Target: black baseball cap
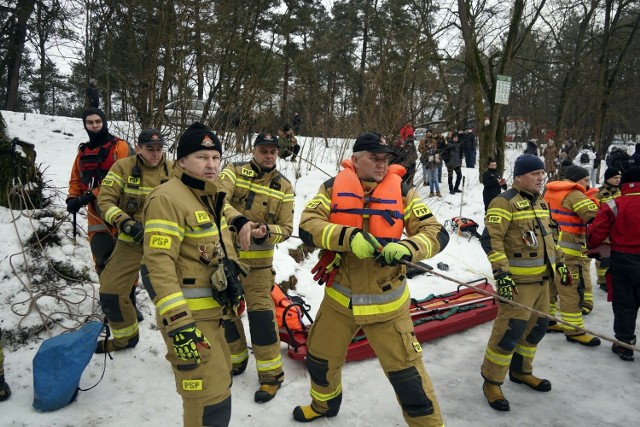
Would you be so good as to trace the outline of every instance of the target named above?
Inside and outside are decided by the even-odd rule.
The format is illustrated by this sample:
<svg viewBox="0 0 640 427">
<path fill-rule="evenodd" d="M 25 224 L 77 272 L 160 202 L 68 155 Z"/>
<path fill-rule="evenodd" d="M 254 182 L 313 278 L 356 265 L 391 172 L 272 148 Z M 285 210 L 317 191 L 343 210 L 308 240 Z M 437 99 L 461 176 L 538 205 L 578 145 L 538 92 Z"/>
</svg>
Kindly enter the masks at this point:
<svg viewBox="0 0 640 427">
<path fill-rule="evenodd" d="M 262 133 L 258 134 L 254 142 L 254 147 L 260 146 L 263 145 L 274 145 L 278 148 L 280 148 L 277 136 L 273 135 L 270 133 Z"/>
<path fill-rule="evenodd" d="M 162 135 L 160 131 L 156 129 L 149 128 L 142 131 L 138 138 L 138 145 L 149 144 L 160 144 L 165 145 L 164 140 Z"/>
<path fill-rule="evenodd" d="M 368 132 L 361 135 L 357 138 L 353 147 L 353 152 L 367 151 L 373 153 L 386 153 L 395 154 L 392 147 L 388 146 L 385 141 L 381 134 L 374 132 Z"/>
</svg>

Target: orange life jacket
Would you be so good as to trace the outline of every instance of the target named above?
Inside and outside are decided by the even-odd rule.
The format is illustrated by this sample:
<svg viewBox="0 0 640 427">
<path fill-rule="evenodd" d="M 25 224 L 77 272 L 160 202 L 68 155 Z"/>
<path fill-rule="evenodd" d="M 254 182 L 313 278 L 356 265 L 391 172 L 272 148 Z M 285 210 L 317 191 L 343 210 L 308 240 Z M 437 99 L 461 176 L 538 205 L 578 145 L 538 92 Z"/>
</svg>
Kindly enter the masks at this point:
<svg viewBox="0 0 640 427">
<path fill-rule="evenodd" d="M 365 197 L 361 182 L 356 173 L 351 160 L 347 159 L 342 162 L 343 170 L 339 172 L 334 181 L 329 220 L 332 223 L 362 228 L 365 216 L 369 218 L 369 233 L 381 240 L 394 241 L 400 240 L 404 226 L 404 207 L 401 187 L 402 177 L 406 171 L 402 165 L 389 165 L 387 173 L 383 179 L 376 187 L 370 196 Z"/>
<path fill-rule="evenodd" d="M 117 144 L 121 139 L 115 138 L 99 147 L 91 148 L 85 143 L 79 145 L 79 168 L 81 184 L 81 191 L 84 192 L 91 190 L 100 186 L 102 180 L 107 174 L 109 170 L 116 160 L 116 148 Z"/>
<path fill-rule="evenodd" d="M 291 300 L 281 289 L 278 285 L 274 285 L 271 292 L 271 296 L 275 306 L 275 315 L 279 328 L 285 328 L 284 320 L 285 318 L 284 314 L 286 309 L 294 303 Z M 298 306 L 294 306 L 286 311 L 286 324 L 291 331 L 302 331 L 305 329 L 302 323 L 302 309 Z"/>
<path fill-rule="evenodd" d="M 586 194 L 586 190 L 583 186 L 573 182 L 564 180 L 566 181 L 557 181 L 551 182 L 546 185 L 547 190 L 544 196 L 544 200 L 548 203 L 551 216 L 560 226 L 562 232 L 570 233 L 578 235 L 583 235 L 586 231 L 586 223 L 580 218 L 578 214 L 563 207 L 562 202 L 569 193 L 576 190 Z"/>
</svg>

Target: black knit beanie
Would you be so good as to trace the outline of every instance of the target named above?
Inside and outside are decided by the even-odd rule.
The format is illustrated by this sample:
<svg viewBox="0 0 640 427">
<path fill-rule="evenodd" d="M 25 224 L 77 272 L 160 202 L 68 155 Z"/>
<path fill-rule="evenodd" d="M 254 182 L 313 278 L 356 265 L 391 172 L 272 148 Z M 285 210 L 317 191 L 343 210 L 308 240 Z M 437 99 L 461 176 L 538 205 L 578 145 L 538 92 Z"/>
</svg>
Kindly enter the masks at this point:
<svg viewBox="0 0 640 427">
<path fill-rule="evenodd" d="M 574 182 L 580 181 L 582 179 L 589 176 L 589 171 L 582 167 L 576 165 L 572 165 L 567 167 L 564 172 L 564 179 L 570 180 Z"/>
<path fill-rule="evenodd" d="M 636 166 L 625 170 L 622 174 L 620 185 L 621 186 L 628 183 L 634 183 L 635 188 L 640 187 L 640 167 Z"/>
<path fill-rule="evenodd" d="M 611 178 L 615 177 L 616 176 L 621 175 L 621 171 L 619 169 L 611 167 L 610 167 L 605 171 L 604 176 L 604 180 L 605 182 Z"/>
<path fill-rule="evenodd" d="M 222 156 L 222 146 L 220 141 L 213 131 L 205 125 L 199 122 L 193 122 L 182 134 L 179 139 L 177 149 L 177 158 L 180 159 L 191 153 L 201 150 L 218 150 Z"/>
</svg>

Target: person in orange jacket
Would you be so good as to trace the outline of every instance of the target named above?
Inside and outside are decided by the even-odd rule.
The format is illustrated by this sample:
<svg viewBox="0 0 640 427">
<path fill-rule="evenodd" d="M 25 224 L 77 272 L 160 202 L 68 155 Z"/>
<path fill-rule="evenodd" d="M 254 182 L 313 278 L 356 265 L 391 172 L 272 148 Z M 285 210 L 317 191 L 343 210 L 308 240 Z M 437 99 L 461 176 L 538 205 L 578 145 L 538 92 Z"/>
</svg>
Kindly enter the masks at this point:
<svg viewBox="0 0 640 427">
<path fill-rule="evenodd" d="M 83 124 L 90 140 L 79 145 L 78 152 L 73 164 L 69 184 L 69 190 L 66 202 L 68 212 L 75 215 L 83 206 L 87 206 L 88 228 L 88 236 L 97 274 L 101 273 L 115 246 L 117 229 L 105 223 L 97 207 L 96 201 L 102 180 L 116 160 L 127 157 L 131 154 L 130 147 L 127 142 L 109 133 L 107 120 L 103 111 L 92 107 L 85 110 L 82 115 Z"/>
</svg>

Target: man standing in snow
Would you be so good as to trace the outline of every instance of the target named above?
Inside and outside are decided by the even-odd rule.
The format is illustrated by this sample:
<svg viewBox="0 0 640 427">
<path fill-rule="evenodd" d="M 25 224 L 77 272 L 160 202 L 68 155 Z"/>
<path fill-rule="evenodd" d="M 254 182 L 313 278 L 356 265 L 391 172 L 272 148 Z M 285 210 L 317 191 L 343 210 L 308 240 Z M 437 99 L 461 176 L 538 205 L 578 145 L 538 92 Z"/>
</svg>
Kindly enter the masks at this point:
<svg viewBox="0 0 640 427">
<path fill-rule="evenodd" d="M 68 212 L 75 215 L 83 206 L 87 206 L 88 228 L 88 235 L 91 251 L 94 259 L 96 272 L 100 275 L 113 251 L 115 244 L 117 229 L 104 222 L 99 211 L 96 201 L 102 181 L 116 160 L 129 156 L 130 148 L 127 142 L 109 133 L 107 119 L 102 110 L 95 108 L 87 108 L 82 115 L 83 123 L 89 138 L 89 142 L 80 144 L 77 155 L 73 163 L 69 185 L 69 192 L 66 201 Z"/>
<path fill-rule="evenodd" d="M 640 167 L 633 167 L 624 171 L 620 182 L 621 196 L 602 204 L 595 219 L 587 229 L 589 248 L 595 248 L 604 244 L 608 237 L 611 245 L 610 264 L 612 279 L 612 305 L 614 316 L 613 326 L 616 339 L 622 342 L 635 345 L 636 341 L 635 329 L 638 311 L 640 307 L 640 276 L 638 272 L 640 268 L 640 228 L 637 223 L 637 213 L 640 208 Z M 612 351 L 625 361 L 634 361 L 633 350 L 613 344 Z"/>
<path fill-rule="evenodd" d="M 4 373 L 4 354 L 2 340 L 2 329 L 0 329 L 0 402 L 8 399 L 11 395 L 11 391 L 9 385 L 5 382 Z"/>
<path fill-rule="evenodd" d="M 547 183 L 544 199 L 548 203 L 552 218 L 560 225 L 559 245 L 565 254 L 567 266 L 577 287 L 569 287 L 553 288 L 550 314 L 555 315 L 556 311 L 556 299 L 559 299 L 559 309 L 562 320 L 576 326 L 563 328 L 558 324 L 550 324 L 550 331 L 557 332 L 564 331 L 567 341 L 581 344 L 587 346 L 600 346 L 600 338 L 582 332 L 577 328 L 584 328 L 584 320 L 583 315 L 589 314 L 593 309 L 593 296 L 590 269 L 592 260 L 586 256 L 586 227 L 595 218 L 598 208 L 595 202 L 588 197 L 586 192 L 589 188 L 590 177 L 588 170 L 579 166 L 573 165 L 566 168 L 564 175 L 564 180 Z"/>
<path fill-rule="evenodd" d="M 565 264 L 562 251 L 556 247 L 554 226 L 548 208 L 542 201 L 540 195 L 545 176 L 544 163 L 536 155 L 524 154 L 517 158 L 514 167 L 514 180 L 512 188 L 494 198 L 489 205 L 485 218 L 485 228 L 481 240 L 482 246 L 491 264 L 498 295 L 545 313 L 549 312 L 549 284 L 557 274 L 562 285 L 570 285 L 571 279 Z M 525 385 L 537 391 L 544 392 L 551 390 L 551 382 L 533 375 L 533 360 L 539 343 L 545 335 L 548 321 L 530 311 L 499 301 L 498 313 L 487 345 L 480 375 L 484 378 L 483 391 L 490 406 L 497 411 L 510 411 L 510 405 L 500 388 L 508 371 L 510 381 Z"/>
<path fill-rule="evenodd" d="M 443 422 L 430 379 L 423 365 L 422 347 L 416 339 L 409 311 L 410 299 L 404 260 L 415 262 L 435 255 L 444 249 L 450 237 L 413 188 L 402 184 L 403 167 L 389 164 L 391 149 L 379 134 L 370 132 L 357 137 L 351 158 L 342 162 L 344 169 L 335 177 L 322 184 L 318 192 L 306 205 L 300 223 L 300 236 L 304 243 L 324 249 L 325 253 L 316 267 L 321 272 L 339 263 L 332 285 L 326 288 L 324 297 L 308 336 L 306 365 L 311 381 L 311 405 L 296 406 L 292 415 L 297 422 L 309 422 L 321 417 L 332 417 L 338 414 L 342 399 L 341 373 L 349 343 L 356 332 L 362 328 L 395 392 L 406 422 L 411 426 L 441 426 Z M 408 237 L 402 238 L 403 229 Z"/>
<path fill-rule="evenodd" d="M 279 327 L 275 317 L 275 309 L 271 294 L 274 283 L 273 257 L 275 245 L 288 239 L 293 229 L 294 195 L 292 184 L 275 168 L 279 149 L 278 138 L 269 133 L 257 135 L 254 144 L 253 157 L 250 162 L 241 162 L 230 164 L 223 170 L 217 182 L 219 190 L 227 195 L 227 200 L 230 205 L 225 210 L 225 216 L 231 224 L 235 218 L 243 215 L 251 221 L 260 224 L 260 229 L 266 234 L 261 239 L 253 239 L 248 251 L 240 250 L 239 257 L 251 267 L 247 276 L 241 279 L 243 286 L 247 307 L 253 352 L 256 362 L 260 386 L 254 397 L 256 402 L 267 402 L 275 396 L 283 381 L 284 376 L 280 351 Z M 247 366 L 249 356 L 245 334 L 240 317 L 232 317 L 224 321 L 225 333 L 230 349 L 234 376 L 243 373 Z"/>
<path fill-rule="evenodd" d="M 185 427 L 215 426 L 228 427 L 231 414 L 231 360 L 222 325 L 222 318 L 239 304 L 242 289 L 238 279 L 240 267 L 236 260 L 233 239 L 222 213 L 225 195 L 218 192 L 215 182 L 220 168 L 222 146 L 217 136 L 205 125 L 195 121 L 179 137 L 174 175 L 168 182 L 155 188 L 147 197 L 144 208 L 144 253 L 140 269 L 143 283 L 156 307 L 156 319 L 167 348 L 166 359 L 172 364 L 177 390 L 183 400 L 183 422 Z M 230 225 L 237 229 L 241 247 L 247 251 L 250 237 L 263 237 L 255 225 L 242 216 Z"/>
<path fill-rule="evenodd" d="M 138 325 L 139 318 L 135 309 L 135 287 L 130 286 L 138 280 L 144 234 L 143 206 L 147 194 L 155 187 L 169 180 L 173 167 L 172 161 L 166 159 L 164 152 L 164 141 L 159 129 L 146 129 L 140 133 L 136 149 L 137 155 L 118 160 L 112 167 L 102 182 L 100 193 L 97 200 L 99 208 L 106 222 L 119 230 L 115 248 L 100 277 L 100 305 L 110 325 L 113 338 L 108 341 L 102 340 L 97 343 L 96 353 L 110 352 L 135 347 L 139 338 Z"/>
</svg>

